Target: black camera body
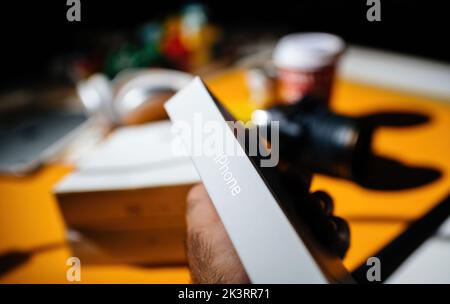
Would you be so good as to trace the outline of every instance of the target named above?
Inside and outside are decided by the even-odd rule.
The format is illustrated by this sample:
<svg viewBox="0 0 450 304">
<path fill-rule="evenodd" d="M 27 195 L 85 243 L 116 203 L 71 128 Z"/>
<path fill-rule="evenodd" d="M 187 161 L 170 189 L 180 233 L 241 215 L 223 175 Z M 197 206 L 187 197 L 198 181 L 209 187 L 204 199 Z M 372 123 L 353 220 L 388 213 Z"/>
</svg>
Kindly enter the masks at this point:
<svg viewBox="0 0 450 304">
<path fill-rule="evenodd" d="M 270 135 L 279 134 L 279 147 L 280 163 L 278 167 L 283 183 L 297 202 L 295 209 L 295 213 L 306 221 L 313 233 L 323 245 L 342 259 L 349 248 L 350 231 L 347 223 L 342 219 L 333 215 L 333 202 L 331 197 L 324 191 L 310 192 L 310 184 L 313 173 L 321 173 L 347 179 L 357 180 L 363 176 L 370 156 L 370 150 L 373 128 L 365 120 L 337 114 L 331 111 L 323 100 L 312 96 L 305 96 L 297 104 L 276 106 L 260 113 L 264 120 L 254 119 L 257 125 L 272 128 L 278 128 L 277 132 L 267 132 L 267 142 L 271 142 Z M 272 124 L 275 120 L 279 124 Z"/>
<path fill-rule="evenodd" d="M 307 170 L 313 173 L 321 173 L 348 179 L 357 180 L 363 175 L 370 154 L 373 129 L 371 125 L 362 119 L 345 116 L 333 113 L 322 100 L 312 96 L 306 96 L 296 104 L 276 106 L 267 110 L 267 122 L 278 121 L 280 158 L 284 161 L 296 167 Z"/>
</svg>

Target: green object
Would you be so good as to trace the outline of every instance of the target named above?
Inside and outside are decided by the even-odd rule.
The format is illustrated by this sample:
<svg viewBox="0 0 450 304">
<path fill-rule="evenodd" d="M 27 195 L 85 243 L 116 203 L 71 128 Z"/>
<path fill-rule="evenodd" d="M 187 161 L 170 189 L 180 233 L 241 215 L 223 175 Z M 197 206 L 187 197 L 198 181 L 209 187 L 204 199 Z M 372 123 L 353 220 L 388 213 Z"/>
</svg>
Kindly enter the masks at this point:
<svg viewBox="0 0 450 304">
<path fill-rule="evenodd" d="M 160 57 L 159 46 L 155 43 L 149 43 L 141 47 L 131 44 L 126 44 L 122 46 L 117 49 L 110 52 L 107 56 L 105 62 L 104 68 L 104 72 L 112 79 L 116 74 L 125 69 L 130 68 L 146 67 L 156 63 Z"/>
</svg>

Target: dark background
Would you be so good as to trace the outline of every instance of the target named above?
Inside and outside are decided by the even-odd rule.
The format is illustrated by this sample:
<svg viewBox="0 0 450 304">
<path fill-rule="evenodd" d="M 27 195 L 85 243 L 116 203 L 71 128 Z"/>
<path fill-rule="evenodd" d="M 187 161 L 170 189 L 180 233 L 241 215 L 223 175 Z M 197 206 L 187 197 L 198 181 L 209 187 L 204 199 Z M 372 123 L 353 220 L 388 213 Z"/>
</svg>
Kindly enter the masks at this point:
<svg viewBox="0 0 450 304">
<path fill-rule="evenodd" d="M 244 29 L 292 31 L 327 31 L 343 36 L 348 42 L 422 56 L 450 63 L 449 29 L 450 12 L 442 5 L 446 2 L 394 0 L 381 0 L 381 22 L 368 22 L 366 18 L 367 0 L 352 0 L 338 1 L 310 0 L 242 1 L 230 0 L 226 1 L 195 1 L 204 3 L 209 7 L 212 20 L 230 32 Z M 17 85 L 40 76 L 46 68 L 51 58 L 55 55 L 88 47 L 87 37 L 98 31 L 121 30 L 131 29 L 143 22 L 157 18 L 161 20 L 170 13 L 176 12 L 186 1 L 169 1 L 129 0 L 115 1 L 81 0 L 81 22 L 67 22 L 66 17 L 67 6 L 66 0 L 52 1 L 3 1 L 0 5 L 1 19 L 1 88 Z"/>
</svg>

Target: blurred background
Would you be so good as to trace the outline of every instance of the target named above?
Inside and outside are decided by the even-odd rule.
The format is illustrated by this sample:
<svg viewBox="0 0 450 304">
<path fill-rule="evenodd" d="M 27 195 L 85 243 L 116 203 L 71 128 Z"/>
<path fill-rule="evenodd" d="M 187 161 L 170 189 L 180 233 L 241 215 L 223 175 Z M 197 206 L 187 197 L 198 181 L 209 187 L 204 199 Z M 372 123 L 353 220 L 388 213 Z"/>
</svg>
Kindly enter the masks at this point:
<svg viewBox="0 0 450 304">
<path fill-rule="evenodd" d="M 223 40 L 223 46 L 216 51 L 220 53 L 230 52 L 238 46 L 226 42 L 227 38 L 240 39 L 247 42 L 261 35 L 280 34 L 291 32 L 320 31 L 331 32 L 341 36 L 350 43 L 402 52 L 449 62 L 450 58 L 450 47 L 445 41 L 444 31 L 448 26 L 447 12 L 441 3 L 426 5 L 421 1 L 410 1 L 404 0 L 382 1 L 382 22 L 368 22 L 366 18 L 367 4 L 363 1 L 347 1 L 343 3 L 320 0 L 288 1 L 282 0 L 275 2 L 264 2 L 234 1 L 205 3 L 209 17 L 212 23 L 220 28 Z M 167 19 L 181 10 L 186 1 L 164 1 L 150 2 L 131 0 L 125 4 L 121 2 L 107 3 L 96 1 L 82 1 L 82 22 L 66 22 L 66 12 L 68 7 L 64 1 L 49 3 L 41 1 L 33 1 L 24 5 L 13 2 L 4 4 L 2 8 L 3 16 L 1 23 L 3 41 L 1 51 L 2 64 L 1 89 L 29 82 L 35 82 L 37 77 L 42 81 L 44 75 L 50 78 L 58 72 L 58 60 L 89 60 L 94 62 L 84 63 L 105 68 L 105 56 L 126 41 L 130 44 L 139 44 L 139 27 L 149 22 L 157 22 L 162 25 Z"/>
<path fill-rule="evenodd" d="M 317 0 L 279 1 L 81 1 L 81 22 L 69 22 L 66 16 L 69 6 L 63 1 L 9 1 L 1 5 L 0 92 L 0 282 L 66 282 L 67 257 L 79 256 L 84 264 L 82 282 L 112 282 L 185 283 L 190 281 L 184 250 L 184 201 L 188 189 L 200 180 L 189 159 L 172 156 L 170 124 L 161 104 L 198 74 L 236 118 L 249 121 L 257 111 L 265 117 L 277 117 L 287 126 L 294 124 L 308 125 L 312 133 L 298 134 L 282 143 L 281 158 L 291 167 L 307 173 L 307 178 L 290 185 L 290 189 L 324 190 L 330 194 L 335 215 L 345 219 L 351 228 L 350 241 L 340 245 L 339 255 L 348 269 L 357 273 L 369 256 L 385 256 L 387 275 L 406 265 L 396 279 L 401 282 L 414 282 L 417 278 L 450 282 L 448 261 L 450 226 L 440 226 L 450 214 L 450 143 L 447 139 L 450 128 L 450 47 L 448 43 L 449 13 L 442 4 L 408 0 L 381 1 L 381 22 L 368 22 L 366 15 L 369 7 L 364 0 L 334 1 Z M 316 71 L 276 68 L 274 50 L 287 33 L 324 32 L 334 34 L 320 37 L 335 43 L 330 62 L 320 63 Z M 288 94 L 292 88 L 303 94 L 284 101 L 276 91 L 284 87 Z M 402 264 L 422 243 L 427 249 L 406 264 Z M 351 140 L 339 140 L 339 130 L 344 130 Z M 302 99 L 312 91 L 320 100 Z M 323 59 L 320 53 L 311 48 L 313 59 Z M 316 79 L 312 86 L 303 79 Z M 429 275 L 415 276 L 425 269 Z M 300 80 L 292 85 L 290 78 Z"/>
</svg>

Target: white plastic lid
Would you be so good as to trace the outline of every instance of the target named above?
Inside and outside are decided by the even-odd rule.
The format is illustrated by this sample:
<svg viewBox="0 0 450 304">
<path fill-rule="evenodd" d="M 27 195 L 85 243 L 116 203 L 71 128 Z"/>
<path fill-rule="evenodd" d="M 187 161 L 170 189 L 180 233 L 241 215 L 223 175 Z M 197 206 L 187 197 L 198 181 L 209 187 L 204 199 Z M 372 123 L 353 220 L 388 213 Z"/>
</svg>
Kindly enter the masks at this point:
<svg viewBox="0 0 450 304">
<path fill-rule="evenodd" d="M 283 37 L 276 46 L 273 55 L 273 61 L 276 67 L 305 70 L 315 70 L 334 63 L 337 58 L 343 51 L 345 47 L 345 43 L 340 37 L 326 33 L 300 33 L 296 34 L 291 34 Z"/>
</svg>

